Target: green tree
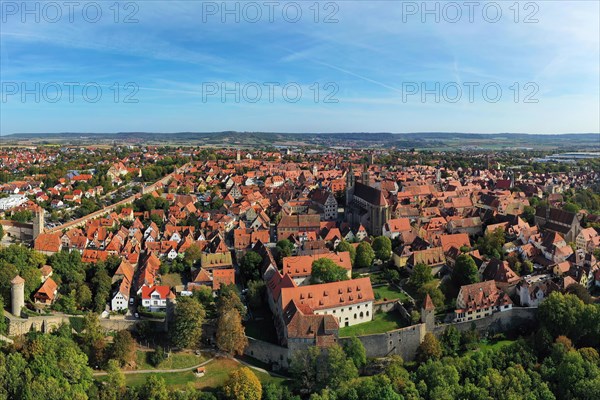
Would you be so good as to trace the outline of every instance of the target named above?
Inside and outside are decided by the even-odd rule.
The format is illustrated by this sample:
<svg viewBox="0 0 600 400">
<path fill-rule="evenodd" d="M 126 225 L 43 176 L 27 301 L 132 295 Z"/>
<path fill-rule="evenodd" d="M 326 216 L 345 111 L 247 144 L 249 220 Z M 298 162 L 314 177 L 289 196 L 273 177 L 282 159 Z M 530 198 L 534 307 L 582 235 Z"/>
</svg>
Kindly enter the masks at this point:
<svg viewBox="0 0 600 400">
<path fill-rule="evenodd" d="M 230 374 L 228 379 L 223 386 L 223 392 L 227 399 L 236 400 L 261 400 L 262 394 L 262 386 L 259 380 L 252 370 L 246 367 L 241 367 Z"/>
<path fill-rule="evenodd" d="M 451 325 L 446 328 L 441 336 L 441 342 L 443 349 L 444 355 L 451 356 L 456 356 L 460 348 L 461 336 L 459 331 L 453 326 Z"/>
<path fill-rule="evenodd" d="M 256 309 L 260 308 L 263 304 L 263 300 L 266 295 L 266 285 L 264 280 L 258 280 L 254 281 L 248 281 L 248 292 L 247 296 L 249 305 L 253 308 Z"/>
<path fill-rule="evenodd" d="M 247 281 L 252 280 L 261 280 L 261 275 L 260 266 L 262 263 L 262 258 L 257 252 L 250 250 L 243 256 L 240 262 L 241 271 Z"/>
<path fill-rule="evenodd" d="M 338 265 L 332 260 L 328 258 L 321 258 L 316 260 L 312 262 L 311 281 L 313 284 L 318 283 L 322 283 L 335 282 L 349 279 L 348 278 L 348 271 L 342 267 Z"/>
<path fill-rule="evenodd" d="M 349 252 L 350 254 L 351 261 L 352 265 L 354 265 L 356 257 L 356 250 L 354 246 L 353 246 L 345 240 L 341 240 L 336 249 L 337 252 Z"/>
<path fill-rule="evenodd" d="M 464 285 L 468 285 L 474 283 L 479 282 L 478 270 L 474 260 L 469 254 L 462 254 L 457 257 L 454 268 L 452 272 L 452 280 L 455 285 L 459 288 Z"/>
<path fill-rule="evenodd" d="M 354 336 L 347 341 L 343 344 L 343 349 L 347 357 L 352 360 L 357 369 L 360 369 L 366 365 L 367 359 L 366 354 L 366 350 L 364 346 L 360 340 Z"/>
<path fill-rule="evenodd" d="M 502 255 L 502 248 L 505 243 L 505 239 L 504 228 L 498 227 L 492 232 L 487 234 L 480 238 L 477 243 L 477 247 L 481 253 L 494 258 L 501 259 Z"/>
<path fill-rule="evenodd" d="M 141 399 L 148 400 L 169 400 L 169 395 L 165 380 L 160 375 L 150 374 L 146 379 L 144 383 L 140 389 L 140 395 Z"/>
<path fill-rule="evenodd" d="M 412 273 L 409 279 L 408 284 L 412 287 L 416 289 L 421 288 L 425 284 L 434 280 L 431 267 L 423 263 L 417 263 L 413 268 Z"/>
<path fill-rule="evenodd" d="M 369 243 L 363 241 L 358 245 L 356 253 L 356 258 L 355 263 L 358 268 L 367 268 L 371 266 L 375 257 L 375 253 Z"/>
<path fill-rule="evenodd" d="M 248 344 L 248 339 L 247 339 L 240 314 L 236 308 L 220 308 L 216 335 L 217 347 L 222 351 L 232 356 L 237 355 L 241 355 Z"/>
<path fill-rule="evenodd" d="M 442 308 L 445 302 L 445 298 L 444 294 L 439 287 L 438 281 L 431 281 L 422 285 L 417 291 L 418 296 L 418 300 L 422 303 L 425 299 L 426 295 L 429 294 L 436 308 Z"/>
<path fill-rule="evenodd" d="M 279 264 L 281 264 L 283 258 L 291 256 L 294 248 L 293 244 L 287 239 L 282 239 L 277 242 L 275 250 L 275 255 Z"/>
<path fill-rule="evenodd" d="M 114 337 L 112 348 L 112 358 L 119 362 L 120 366 L 125 366 L 131 363 L 135 360 L 136 354 L 136 345 L 134 340 L 130 332 L 126 330 L 118 331 Z"/>
<path fill-rule="evenodd" d="M 586 304 L 588 304 L 592 303 L 592 298 L 587 288 L 582 285 L 578 283 L 573 283 L 566 288 L 566 293 L 574 294 L 576 296 Z"/>
<path fill-rule="evenodd" d="M 423 362 L 431 359 L 435 360 L 440 359 L 443 353 L 441 344 L 436 337 L 431 332 L 426 333 L 422 342 L 419 346 L 417 350 L 417 359 Z"/>
<path fill-rule="evenodd" d="M 80 335 L 80 340 L 82 348 L 89 358 L 90 365 L 96 367 L 100 367 L 104 365 L 106 354 L 106 348 L 107 346 L 103 331 L 100 325 L 97 314 L 89 313 L 84 316 L 83 321 L 82 332 Z"/>
<path fill-rule="evenodd" d="M 108 301 L 110 297 L 110 293 L 112 284 L 112 281 L 106 269 L 103 264 L 97 263 L 93 268 L 93 275 L 91 282 L 94 294 L 94 312 L 100 313 L 105 310 Z"/>
<path fill-rule="evenodd" d="M 117 400 L 121 399 L 125 395 L 126 387 L 126 383 L 125 376 L 119 367 L 119 362 L 116 360 L 109 360 L 106 369 L 107 373 L 107 377 L 106 384 L 101 392 L 101 400 Z"/>
<path fill-rule="evenodd" d="M 524 206 L 524 211 L 522 215 L 524 220 L 531 225 L 535 224 L 535 214 L 536 212 L 534 207 L 530 206 Z"/>
<path fill-rule="evenodd" d="M 3 315 L 1 318 L 0 316 L 0 334 L 5 334 L 6 332 L 7 325 L 6 324 L 6 320 Z M 4 309 L 4 303 L 2 297 L 0 297 L 0 311 L 1 313 Z"/>
<path fill-rule="evenodd" d="M 205 311 L 201 304 L 193 297 L 180 297 L 175 307 L 175 319 L 173 328 L 171 332 L 171 338 L 173 345 L 179 348 L 199 348 L 202 334 L 202 326 L 205 315 Z"/>
<path fill-rule="evenodd" d="M 167 357 L 167 356 L 163 347 L 162 346 L 158 346 L 153 352 L 149 354 L 148 358 L 151 365 L 158 367 Z"/>
<path fill-rule="evenodd" d="M 188 247 L 183 256 L 183 261 L 190 267 L 192 267 L 199 260 L 201 255 L 202 255 L 202 250 L 200 250 L 200 246 L 199 246 L 195 243 L 191 243 L 193 244 L 189 247 Z"/>
<path fill-rule="evenodd" d="M 380 236 L 374 239 L 372 248 L 375 253 L 375 257 L 383 261 L 387 261 L 391 258 L 392 250 L 392 245 L 391 241 L 388 237 Z"/>
</svg>

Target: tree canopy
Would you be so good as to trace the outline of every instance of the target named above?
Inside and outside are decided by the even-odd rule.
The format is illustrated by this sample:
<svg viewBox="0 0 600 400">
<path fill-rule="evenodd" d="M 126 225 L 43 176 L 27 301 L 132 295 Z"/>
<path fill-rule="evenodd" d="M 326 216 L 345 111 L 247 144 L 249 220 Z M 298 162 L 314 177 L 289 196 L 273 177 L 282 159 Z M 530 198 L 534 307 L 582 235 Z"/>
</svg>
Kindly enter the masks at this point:
<svg viewBox="0 0 600 400">
<path fill-rule="evenodd" d="M 355 263 L 357 268 L 366 268 L 371 266 L 375 257 L 375 253 L 373 249 L 369 243 L 363 241 L 357 247 Z"/>
<path fill-rule="evenodd" d="M 387 261 L 391 258 L 392 250 L 392 245 L 391 241 L 388 237 L 384 236 L 380 236 L 375 238 L 373 242 L 373 246 L 372 247 L 376 257 L 377 258 L 383 261 Z"/>
<path fill-rule="evenodd" d="M 332 260 L 328 258 L 321 258 L 316 260 L 312 262 L 311 281 L 313 283 L 322 283 L 335 282 L 349 279 L 348 278 L 348 271 L 342 267 L 338 265 Z"/>
</svg>

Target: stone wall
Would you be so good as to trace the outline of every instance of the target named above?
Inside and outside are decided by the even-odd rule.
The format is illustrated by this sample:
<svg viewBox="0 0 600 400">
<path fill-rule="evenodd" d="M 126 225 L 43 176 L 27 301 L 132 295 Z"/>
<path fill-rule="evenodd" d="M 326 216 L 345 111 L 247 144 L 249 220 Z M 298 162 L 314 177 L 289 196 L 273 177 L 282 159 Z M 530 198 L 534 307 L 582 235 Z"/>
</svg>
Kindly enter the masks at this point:
<svg viewBox="0 0 600 400">
<path fill-rule="evenodd" d="M 417 349 L 427 332 L 426 325 L 422 323 L 380 334 L 367 335 L 358 337 L 365 347 L 368 357 L 383 357 L 393 355 L 400 355 L 405 361 L 414 359 Z M 488 317 L 468 322 L 436 325 L 432 333 L 437 336 L 441 335 L 448 326 L 452 325 L 460 331 L 467 331 L 473 327 L 481 333 L 488 333 L 492 334 L 514 330 L 527 330 L 536 324 L 537 307 L 516 308 L 503 312 L 495 313 Z M 342 346 L 349 338 L 340 338 L 339 342 Z"/>
<path fill-rule="evenodd" d="M 106 319 L 101 318 L 99 321 L 102 328 L 107 331 L 132 330 L 135 326 L 140 320 L 134 319 L 136 320 L 114 317 L 110 316 L 112 318 Z M 162 324 L 159 325 L 162 327 Z"/>
<path fill-rule="evenodd" d="M 451 325 L 461 332 L 469 330 L 473 327 L 481 333 L 488 333 L 492 334 L 520 329 L 525 330 L 534 326 L 537 321 L 537 307 L 516 307 L 507 311 L 494 313 L 490 316 L 472 321 L 467 321 L 459 323 L 444 324 L 436 325 L 435 329 L 433 333 L 437 336 L 441 335 L 446 328 Z"/>
<path fill-rule="evenodd" d="M 248 337 L 248 345 L 245 350 L 244 354 L 270 365 L 273 370 L 277 370 L 283 368 L 287 368 L 289 360 L 288 360 L 291 355 L 288 348 L 283 347 L 267 342 Z"/>
<path fill-rule="evenodd" d="M 6 235 L 17 239 L 21 241 L 33 240 L 33 223 L 21 223 L 16 221 L 6 220 L 0 220 L 0 223 L 2 226 Z"/>
<path fill-rule="evenodd" d="M 59 316 L 38 316 L 26 318 L 18 318 L 4 313 L 7 323 L 7 336 L 18 336 L 26 334 L 31 331 L 50 332 L 59 327 L 63 323 L 69 323 L 69 317 L 61 315 Z"/>
<path fill-rule="evenodd" d="M 389 300 L 385 301 L 378 301 L 373 303 L 373 312 L 374 314 L 380 312 L 388 312 L 393 310 L 399 302 L 398 300 Z"/>
<path fill-rule="evenodd" d="M 415 358 L 416 351 L 426 332 L 426 327 L 424 323 L 411 326 L 379 334 L 367 335 L 358 337 L 366 349 L 367 357 L 384 357 L 392 355 L 399 355 L 405 360 L 411 360 Z M 340 338 L 338 342 L 342 345 L 350 338 Z"/>
</svg>

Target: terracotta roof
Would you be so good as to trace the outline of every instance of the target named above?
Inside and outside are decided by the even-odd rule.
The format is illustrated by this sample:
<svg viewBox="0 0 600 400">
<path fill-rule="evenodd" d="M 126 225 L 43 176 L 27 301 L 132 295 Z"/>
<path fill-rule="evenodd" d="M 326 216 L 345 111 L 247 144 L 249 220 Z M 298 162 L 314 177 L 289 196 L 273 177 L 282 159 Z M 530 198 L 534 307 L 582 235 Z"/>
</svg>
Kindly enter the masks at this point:
<svg viewBox="0 0 600 400">
<path fill-rule="evenodd" d="M 226 285 L 235 284 L 235 269 L 216 269 L 212 271 L 213 277 L 213 290 L 219 290 L 222 285 Z"/>
<path fill-rule="evenodd" d="M 34 297 L 41 297 L 45 296 L 47 298 L 51 301 L 53 301 L 55 297 L 55 293 L 58 287 L 56 283 L 52 278 L 49 278 L 45 280 L 45 281 L 35 294 Z"/>
<path fill-rule="evenodd" d="M 460 233 L 456 234 L 445 234 L 440 236 L 441 245 L 445 253 L 452 247 L 456 247 L 458 249 L 463 246 L 471 247 L 470 240 L 468 234 L 464 233 Z"/>
<path fill-rule="evenodd" d="M 310 276 L 312 272 L 312 264 L 313 262 L 322 258 L 326 258 L 331 260 L 341 267 L 342 267 L 350 272 L 352 268 L 350 254 L 349 252 L 341 252 L 337 253 L 327 253 L 310 255 L 286 257 L 283 258 L 283 274 L 288 274 L 292 277 Z"/>
<path fill-rule="evenodd" d="M 21 276 L 17 275 L 11 280 L 11 284 L 17 285 L 18 284 L 24 284 L 25 282 L 25 281 Z"/>
<path fill-rule="evenodd" d="M 35 239 L 34 245 L 34 249 L 38 251 L 53 252 L 59 252 L 62 246 L 60 238 L 60 233 L 54 233 L 50 234 L 42 233 Z"/>
<path fill-rule="evenodd" d="M 513 304 L 509 297 L 509 296 L 497 288 L 495 281 L 491 280 L 462 286 L 458 296 L 465 308 L 455 310 L 456 312 L 471 311 L 479 310 L 479 309 L 504 305 Z"/>
<path fill-rule="evenodd" d="M 281 303 L 284 308 L 290 301 L 294 300 L 299 304 L 305 304 L 313 310 L 329 309 L 331 308 L 342 307 L 374 300 L 374 295 L 369 277 L 356 279 L 314 285 L 295 287 L 285 287 L 281 289 Z"/>
<path fill-rule="evenodd" d="M 435 309 L 435 306 L 429 294 L 426 294 L 423 305 L 424 310 L 429 311 L 431 311 Z"/>
<path fill-rule="evenodd" d="M 161 285 L 159 286 L 154 286 L 150 287 L 146 286 L 142 287 L 142 298 L 145 299 L 149 299 L 151 295 L 153 292 L 157 292 L 160 296 L 161 299 L 166 299 L 169 293 L 170 293 L 170 289 L 169 286 Z"/>
<path fill-rule="evenodd" d="M 386 224 L 387 228 L 390 232 L 397 232 L 410 231 L 411 227 L 410 223 L 410 219 L 406 218 L 395 218 L 397 219 L 392 219 L 388 220 Z"/>
</svg>

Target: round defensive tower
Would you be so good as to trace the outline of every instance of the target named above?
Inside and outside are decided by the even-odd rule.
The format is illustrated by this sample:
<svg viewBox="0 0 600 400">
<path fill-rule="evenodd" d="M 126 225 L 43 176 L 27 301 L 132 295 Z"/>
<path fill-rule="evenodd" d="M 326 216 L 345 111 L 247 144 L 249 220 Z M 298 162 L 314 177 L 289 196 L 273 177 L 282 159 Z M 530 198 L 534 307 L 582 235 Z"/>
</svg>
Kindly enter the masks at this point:
<svg viewBox="0 0 600 400">
<path fill-rule="evenodd" d="M 18 275 L 11 281 L 11 310 L 12 314 L 18 317 L 21 315 L 21 309 L 25 306 L 24 297 L 24 288 L 25 280 Z"/>
</svg>

